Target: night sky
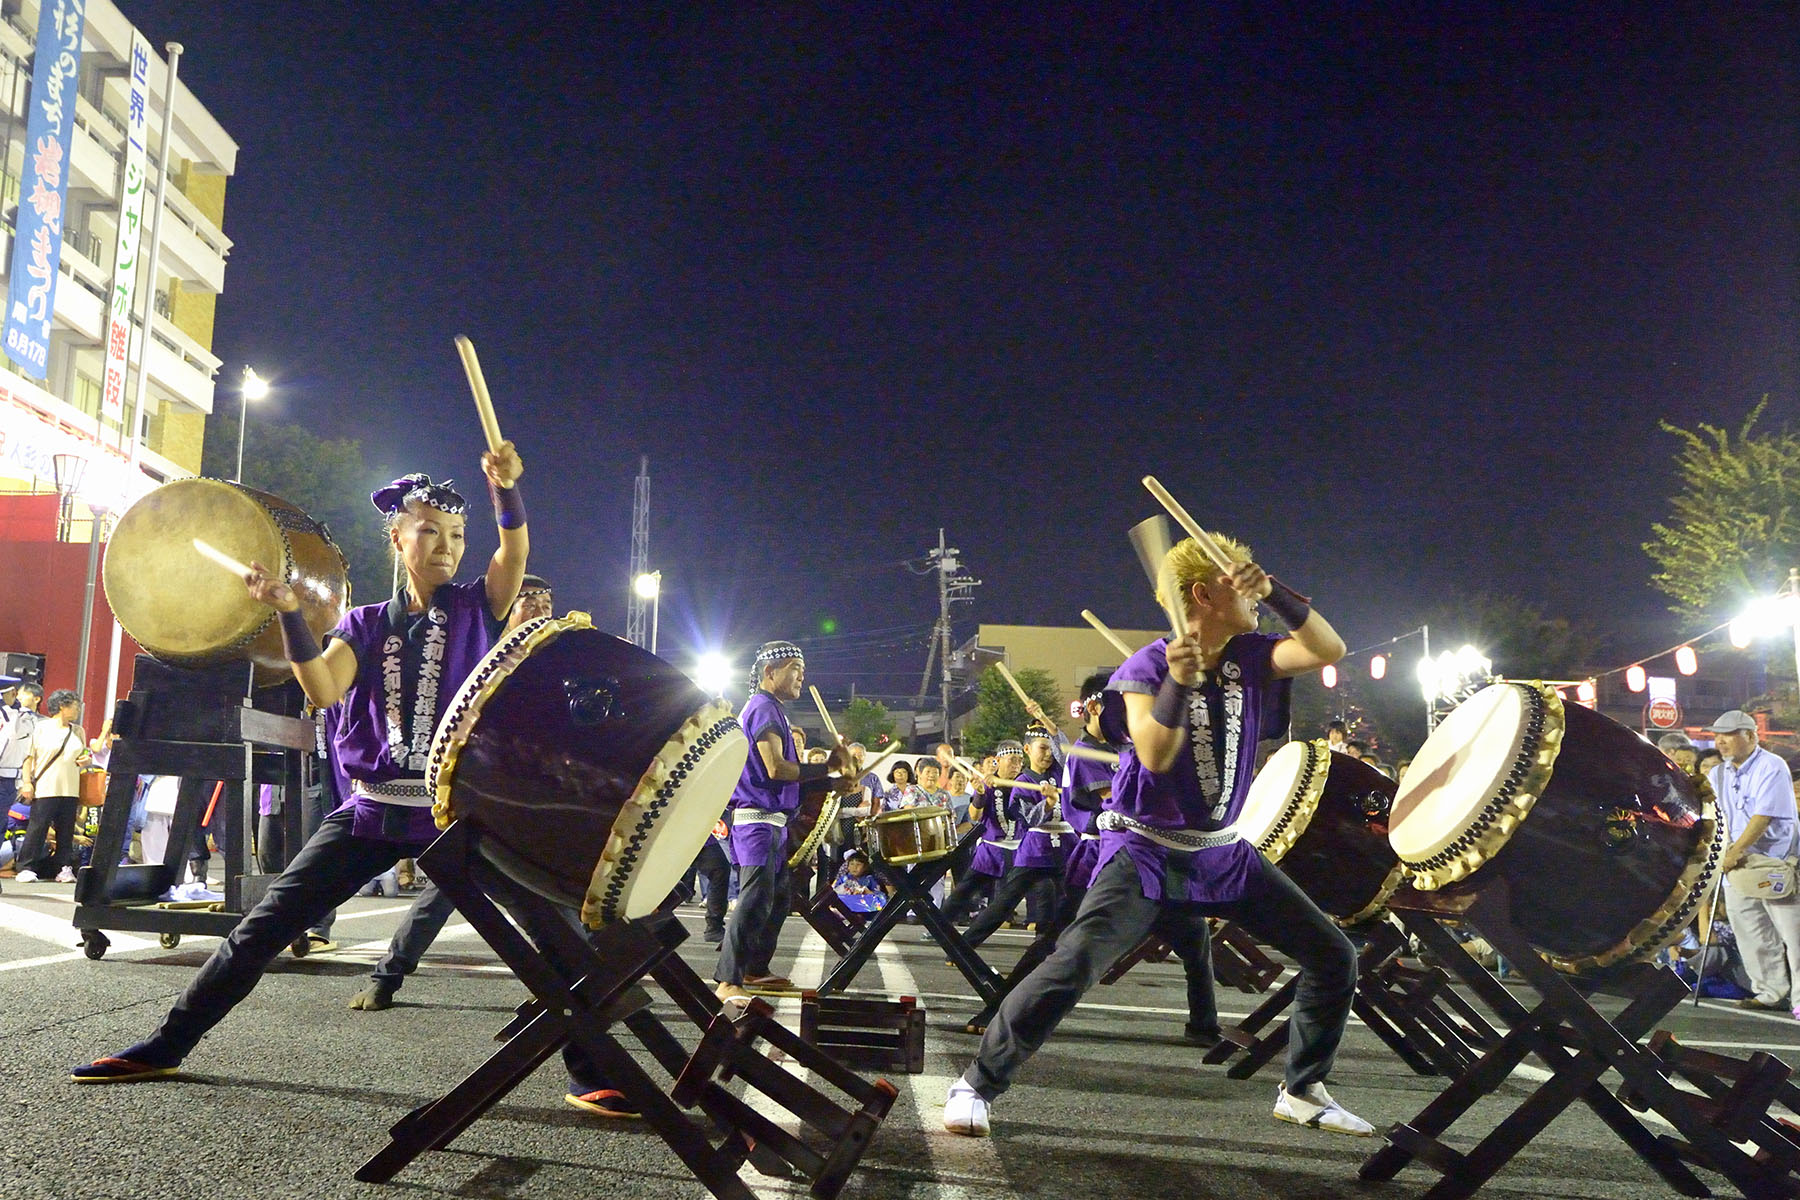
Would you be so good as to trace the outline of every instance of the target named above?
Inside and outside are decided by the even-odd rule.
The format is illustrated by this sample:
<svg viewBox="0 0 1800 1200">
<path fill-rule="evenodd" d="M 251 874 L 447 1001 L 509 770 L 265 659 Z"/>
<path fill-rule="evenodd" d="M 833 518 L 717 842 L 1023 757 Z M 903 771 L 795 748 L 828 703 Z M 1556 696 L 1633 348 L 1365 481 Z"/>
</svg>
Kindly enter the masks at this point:
<svg viewBox="0 0 1800 1200">
<path fill-rule="evenodd" d="M 1772 425 L 1794 419 L 1800 372 L 1800 10 L 1791 4 L 1208 6 L 729 6 L 156 4 L 122 2 L 152 38 L 185 42 L 182 76 L 242 145 L 226 208 L 233 248 L 215 341 L 224 404 L 245 361 L 276 381 L 270 415 L 362 439 L 371 462 L 473 480 L 482 442 L 450 338 L 466 331 L 479 346 L 504 427 L 526 458 L 536 568 L 607 627 L 623 628 L 632 480 L 640 453 L 653 468 L 652 563 L 665 573 L 661 648 L 679 664 L 697 647 L 799 637 L 821 682 L 889 693 L 915 688 L 936 589 L 904 569 L 945 527 L 984 584 L 962 621 L 1076 624 L 1085 605 L 1122 627 L 1159 622 L 1123 532 L 1155 507 L 1136 479 L 1154 472 L 1205 521 L 1248 538 L 1264 564 L 1310 594 L 1354 646 L 1403 631 L 1412 613 L 1477 590 L 1513 594 L 1613 632 L 1621 662 L 1680 637 L 1639 546 L 1666 506 L 1675 443 L 1656 421 L 1736 423 L 1767 392 Z"/>
</svg>

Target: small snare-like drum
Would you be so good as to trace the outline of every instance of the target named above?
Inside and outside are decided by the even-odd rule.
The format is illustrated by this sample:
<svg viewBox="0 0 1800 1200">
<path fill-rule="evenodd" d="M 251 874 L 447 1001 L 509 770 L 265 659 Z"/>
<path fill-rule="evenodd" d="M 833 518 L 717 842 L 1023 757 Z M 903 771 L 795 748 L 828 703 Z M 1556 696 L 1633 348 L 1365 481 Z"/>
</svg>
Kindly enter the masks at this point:
<svg viewBox="0 0 1800 1200">
<path fill-rule="evenodd" d="M 1324 740 L 1290 742 L 1274 752 L 1253 780 L 1236 825 L 1241 835 L 1281 869 L 1323 911 L 1345 925 L 1358 924 L 1375 916 L 1405 877 L 1388 839 L 1388 815 L 1397 785 L 1375 769 L 1347 755 L 1331 752 Z"/>
<path fill-rule="evenodd" d="M 1650 956 L 1679 936 L 1712 883 L 1721 849 L 1713 805 L 1676 764 L 1634 732 L 1581 705 L 1565 705 L 1555 689 L 1541 683 L 1505 682 L 1486 687 L 1450 713 L 1423 744 L 1395 798 L 1390 826 L 1391 843 L 1416 889 L 1477 893 L 1493 879 L 1506 880 L 1512 919 L 1533 946 L 1557 969 L 1574 973 Z"/>
<path fill-rule="evenodd" d="M 858 834 L 863 849 L 872 856 L 894 865 L 907 865 L 944 858 L 954 851 L 957 843 L 954 816 L 950 809 L 942 806 L 930 805 L 888 811 L 859 823 Z"/>
<path fill-rule="evenodd" d="M 242 563 L 259 562 L 294 590 L 309 627 L 320 638 L 343 617 L 348 593 L 348 563 L 324 526 L 297 507 L 273 495 L 230 481 L 194 478 L 169 482 L 146 494 L 122 514 L 106 549 L 103 574 L 106 597 L 121 627 L 152 656 L 177 666 L 200 667 L 246 659 L 255 665 L 257 683 L 268 686 L 291 677 L 274 609 L 251 599 L 242 580 L 200 558 L 192 544 L 198 537 Z"/>
<path fill-rule="evenodd" d="M 439 722 L 426 775 L 439 828 L 463 819 L 480 828 L 482 853 L 510 878 L 554 901 L 577 906 L 590 928 L 647 915 L 667 898 L 702 849 L 740 776 L 750 748 L 729 708 L 707 696 L 673 666 L 629 643 L 594 629 L 586 613 L 523 624 L 494 646 L 459 689 Z"/>
<path fill-rule="evenodd" d="M 810 861 L 820 846 L 836 827 L 843 795 L 831 790 L 803 791 L 800 805 L 790 816 L 787 827 L 790 843 L 794 848 L 788 859 L 789 870 L 798 869 Z"/>
</svg>

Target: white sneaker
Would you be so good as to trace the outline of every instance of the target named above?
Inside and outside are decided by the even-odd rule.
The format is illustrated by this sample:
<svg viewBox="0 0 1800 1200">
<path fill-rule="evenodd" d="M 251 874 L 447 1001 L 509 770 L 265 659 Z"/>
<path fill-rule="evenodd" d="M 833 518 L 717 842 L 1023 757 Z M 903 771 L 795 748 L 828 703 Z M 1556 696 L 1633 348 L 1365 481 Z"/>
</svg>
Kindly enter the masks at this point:
<svg viewBox="0 0 1800 1200">
<path fill-rule="evenodd" d="M 21 883 L 33 883 L 37 882 L 39 878 L 35 872 L 30 870 L 25 870 L 17 873 L 16 877 L 16 882 Z"/>
<path fill-rule="evenodd" d="M 952 1085 L 946 1098 L 943 1125 L 948 1132 L 969 1137 L 986 1137 L 990 1135 L 989 1103 L 962 1079 L 958 1078 Z"/>
<path fill-rule="evenodd" d="M 1280 1088 L 1273 1114 L 1278 1120 L 1353 1136 L 1372 1136 L 1375 1131 L 1371 1124 L 1349 1112 L 1331 1098 L 1322 1083 L 1310 1083 L 1300 1094 L 1289 1094 L 1284 1085 Z"/>
<path fill-rule="evenodd" d="M 70 884 L 75 882 L 76 878 L 72 869 L 65 865 L 55 878 L 55 882 L 62 884 Z"/>
</svg>

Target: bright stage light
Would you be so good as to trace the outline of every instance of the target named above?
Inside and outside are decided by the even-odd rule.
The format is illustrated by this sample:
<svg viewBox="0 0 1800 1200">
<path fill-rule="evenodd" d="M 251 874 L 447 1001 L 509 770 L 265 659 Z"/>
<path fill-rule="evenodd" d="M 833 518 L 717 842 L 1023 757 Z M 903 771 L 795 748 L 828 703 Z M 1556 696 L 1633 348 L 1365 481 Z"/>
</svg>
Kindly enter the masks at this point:
<svg viewBox="0 0 1800 1200">
<path fill-rule="evenodd" d="M 660 593 L 660 571 L 655 571 L 638 575 L 634 582 L 634 589 L 637 596 L 646 600 L 655 599 Z"/>
<path fill-rule="evenodd" d="M 708 653 L 696 660 L 690 676 L 701 690 L 711 695 L 720 696 L 729 690 L 736 673 L 734 667 L 722 653 Z"/>
</svg>

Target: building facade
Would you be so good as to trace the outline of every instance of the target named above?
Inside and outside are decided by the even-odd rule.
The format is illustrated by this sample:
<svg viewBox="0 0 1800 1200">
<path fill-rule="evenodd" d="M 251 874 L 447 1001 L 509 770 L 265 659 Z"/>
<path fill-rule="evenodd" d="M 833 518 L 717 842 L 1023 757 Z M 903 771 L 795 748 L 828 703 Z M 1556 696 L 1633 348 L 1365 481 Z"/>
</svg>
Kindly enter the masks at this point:
<svg viewBox="0 0 1800 1200">
<path fill-rule="evenodd" d="M 211 351 L 215 306 L 222 289 L 231 242 L 223 231 L 226 184 L 235 167 L 237 144 L 185 86 L 177 82 L 158 270 L 150 277 L 149 248 L 168 73 L 160 47 L 150 46 L 144 86 L 147 175 L 123 421 L 104 415 L 102 397 L 108 314 L 125 172 L 134 26 L 110 0 L 88 0 L 69 148 L 59 270 L 46 379 L 27 378 L 9 358 L 0 361 L 0 496 L 54 491 L 52 460 L 56 454 L 79 454 L 86 463 L 66 537 L 86 542 L 91 503 L 115 512 L 160 481 L 199 472 L 205 417 L 211 412 L 220 360 Z M 8 264 L 14 251 L 39 12 L 36 0 L 0 0 L 0 132 L 5 148 L 0 167 L 0 213 Z M 130 468 L 125 433 L 137 387 L 139 349 L 147 376 L 145 437 L 136 470 Z M 148 290 L 153 296 L 148 343 L 136 312 Z"/>
</svg>

